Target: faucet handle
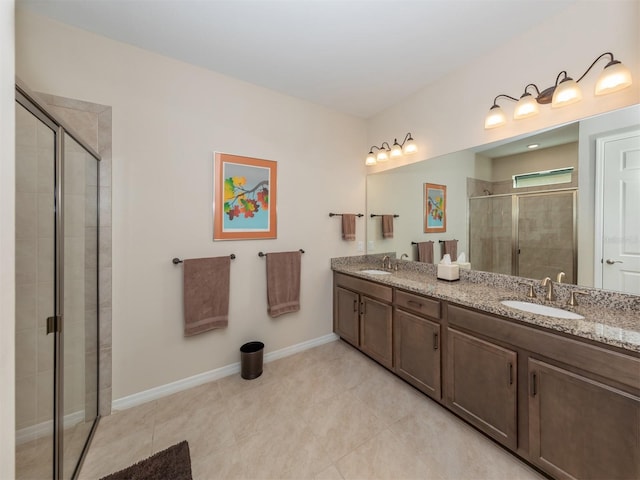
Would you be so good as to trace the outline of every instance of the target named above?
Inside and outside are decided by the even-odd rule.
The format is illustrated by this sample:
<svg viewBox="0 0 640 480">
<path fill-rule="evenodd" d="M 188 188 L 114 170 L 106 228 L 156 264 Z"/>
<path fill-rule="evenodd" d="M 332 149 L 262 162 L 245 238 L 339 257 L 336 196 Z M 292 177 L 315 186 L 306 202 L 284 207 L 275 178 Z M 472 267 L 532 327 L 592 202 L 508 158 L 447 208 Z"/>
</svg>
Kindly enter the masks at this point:
<svg viewBox="0 0 640 480">
<path fill-rule="evenodd" d="M 565 272 L 562 271 L 557 274 L 556 282 L 561 284 L 566 276 Z"/>
<path fill-rule="evenodd" d="M 570 297 L 567 303 L 568 305 L 573 306 L 577 306 L 578 304 L 576 297 L 576 295 L 589 295 L 589 292 L 578 290 L 572 290 L 570 294 Z"/>
<path fill-rule="evenodd" d="M 533 283 L 519 282 L 519 285 L 523 285 L 528 287 L 528 291 L 526 295 L 529 298 L 536 298 L 536 293 L 535 295 L 534 287 Z"/>
</svg>

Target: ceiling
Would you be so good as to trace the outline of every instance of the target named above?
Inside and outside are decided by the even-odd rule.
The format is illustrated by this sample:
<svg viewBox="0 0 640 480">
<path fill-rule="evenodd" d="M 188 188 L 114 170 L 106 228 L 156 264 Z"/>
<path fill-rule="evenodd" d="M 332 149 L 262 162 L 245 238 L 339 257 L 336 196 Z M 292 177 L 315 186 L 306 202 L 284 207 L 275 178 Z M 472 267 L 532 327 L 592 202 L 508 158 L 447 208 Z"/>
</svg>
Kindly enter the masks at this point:
<svg viewBox="0 0 640 480">
<path fill-rule="evenodd" d="M 526 31 L 578 0 L 15 0 L 18 6 L 95 33 L 152 51 L 342 112 L 364 118 L 377 114 L 438 79 Z"/>
</svg>

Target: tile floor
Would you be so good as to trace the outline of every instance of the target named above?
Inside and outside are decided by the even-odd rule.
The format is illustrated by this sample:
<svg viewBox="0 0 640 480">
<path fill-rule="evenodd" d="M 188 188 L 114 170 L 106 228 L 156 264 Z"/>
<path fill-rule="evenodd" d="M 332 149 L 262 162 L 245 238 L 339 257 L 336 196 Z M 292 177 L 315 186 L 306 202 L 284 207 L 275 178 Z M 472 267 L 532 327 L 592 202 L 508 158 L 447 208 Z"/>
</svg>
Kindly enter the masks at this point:
<svg viewBox="0 0 640 480">
<path fill-rule="evenodd" d="M 256 380 L 243 380 L 238 374 L 105 417 L 101 420 L 80 475 L 80 479 L 95 479 L 126 467 L 184 439 L 190 443 L 193 479 L 410 479 L 544 479 L 540 475 L 416 390 L 341 340 L 263 365 L 264 373 Z"/>
</svg>

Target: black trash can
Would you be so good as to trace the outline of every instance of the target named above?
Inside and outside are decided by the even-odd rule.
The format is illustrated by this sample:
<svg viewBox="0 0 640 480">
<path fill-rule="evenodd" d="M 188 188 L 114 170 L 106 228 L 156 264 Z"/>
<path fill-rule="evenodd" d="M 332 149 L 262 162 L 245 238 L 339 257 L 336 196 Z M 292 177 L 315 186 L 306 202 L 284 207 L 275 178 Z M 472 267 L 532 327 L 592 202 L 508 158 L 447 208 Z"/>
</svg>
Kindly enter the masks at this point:
<svg viewBox="0 0 640 480">
<path fill-rule="evenodd" d="M 245 344 L 240 348 L 241 356 L 241 376 L 245 379 L 254 379 L 260 376 L 263 371 L 263 355 L 264 345 L 262 342 L 254 341 Z"/>
</svg>

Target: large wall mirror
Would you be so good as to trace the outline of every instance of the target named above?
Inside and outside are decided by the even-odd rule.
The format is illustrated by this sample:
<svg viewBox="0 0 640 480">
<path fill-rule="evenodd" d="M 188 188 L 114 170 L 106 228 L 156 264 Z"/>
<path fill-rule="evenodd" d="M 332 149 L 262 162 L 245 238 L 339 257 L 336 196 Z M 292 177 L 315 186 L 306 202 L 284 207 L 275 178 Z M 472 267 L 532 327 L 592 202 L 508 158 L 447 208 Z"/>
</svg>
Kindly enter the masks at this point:
<svg viewBox="0 0 640 480">
<path fill-rule="evenodd" d="M 640 105 L 635 105 L 569 124 L 524 136 L 442 156 L 367 176 L 367 253 L 396 252 L 399 258 L 404 253 L 412 260 L 418 260 L 417 243 L 433 241 L 434 263 L 442 257 L 444 241 L 457 240 L 457 254 L 464 253 L 472 269 L 539 279 L 549 276 L 555 280 L 560 272 L 564 273 L 563 282 L 640 295 L 640 128 Z M 426 198 L 425 187 L 426 183 L 446 186 L 446 232 L 425 233 Z M 394 215 L 393 238 L 383 238 L 380 215 Z"/>
</svg>

